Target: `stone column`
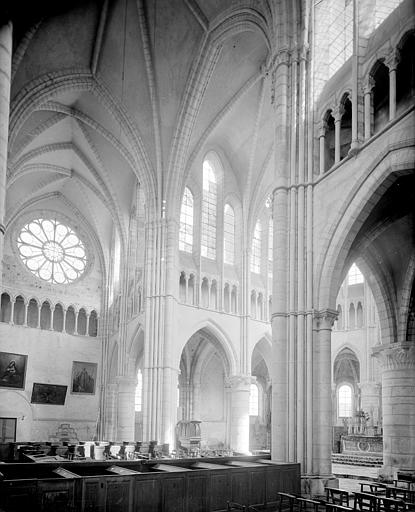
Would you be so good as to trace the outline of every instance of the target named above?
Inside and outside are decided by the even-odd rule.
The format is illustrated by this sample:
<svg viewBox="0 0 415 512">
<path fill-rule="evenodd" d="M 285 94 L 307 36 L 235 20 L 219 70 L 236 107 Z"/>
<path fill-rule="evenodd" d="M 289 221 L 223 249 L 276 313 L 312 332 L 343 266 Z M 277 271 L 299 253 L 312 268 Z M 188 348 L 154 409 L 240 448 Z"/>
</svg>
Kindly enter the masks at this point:
<svg viewBox="0 0 415 512">
<path fill-rule="evenodd" d="M 50 309 L 51 313 L 50 320 L 50 325 L 49 330 L 53 330 L 54 328 L 54 316 L 55 308 L 51 306 Z"/>
<path fill-rule="evenodd" d="M 325 144 L 326 126 L 326 122 L 322 121 L 321 122 L 319 128 L 319 172 L 321 176 L 325 171 Z"/>
<path fill-rule="evenodd" d="M 66 333 L 66 320 L 67 308 L 63 308 L 63 322 L 62 333 Z"/>
<path fill-rule="evenodd" d="M 332 112 L 335 124 L 335 163 L 336 165 L 339 161 L 340 163 L 340 144 L 341 126 L 341 122 L 342 116 L 344 112 L 344 108 L 341 106 L 337 106 L 339 107 L 334 108 Z"/>
<path fill-rule="evenodd" d="M 10 22 L 0 27 L 0 288 L 2 283 L 2 270 L 3 252 L 5 228 L 4 221 L 6 197 L 6 186 L 8 143 L 10 96 L 11 74 L 12 46 L 12 24 Z"/>
<path fill-rule="evenodd" d="M 86 329 L 85 336 L 89 336 L 89 327 L 90 313 L 86 313 Z"/>
<path fill-rule="evenodd" d="M 37 326 L 35 327 L 40 328 L 41 311 L 42 304 L 39 303 L 38 306 L 38 310 L 36 311 L 38 311 Z"/>
<path fill-rule="evenodd" d="M 379 413 L 380 399 L 380 394 L 381 390 L 379 384 L 373 381 L 365 381 L 360 384 L 360 391 L 361 403 L 360 408 L 364 411 L 369 414 L 368 428 L 372 429 L 372 433 L 369 433 L 369 435 L 373 435 L 373 428 L 378 426 L 379 422 Z"/>
<path fill-rule="evenodd" d="M 117 441 L 133 441 L 135 437 L 135 391 L 137 384 L 137 380 L 135 377 L 125 376 L 117 376 L 117 405 Z"/>
<path fill-rule="evenodd" d="M 333 323 L 337 316 L 337 311 L 326 309 L 315 314 L 314 323 L 313 356 L 314 393 L 313 395 L 314 427 L 313 432 L 315 432 L 313 443 L 313 474 L 318 475 L 324 479 L 332 477 L 331 458 L 331 452 L 332 426 L 331 422 L 332 416 L 331 377 L 331 334 Z"/>
<path fill-rule="evenodd" d="M 371 137 L 371 131 L 372 115 L 371 111 L 372 107 L 372 91 L 375 84 L 373 78 L 369 76 L 366 81 L 363 87 L 364 101 L 364 135 L 366 141 Z"/>
<path fill-rule="evenodd" d="M 249 453 L 249 405 L 250 387 L 252 379 L 250 375 L 236 375 L 229 378 L 227 384 L 230 396 L 230 447 L 233 451 L 241 453 Z"/>
<path fill-rule="evenodd" d="M 75 315 L 75 318 L 74 333 L 72 334 L 77 335 L 78 333 L 78 317 L 79 311 L 74 311 Z"/>
<path fill-rule="evenodd" d="M 382 396 L 383 418 L 383 458 L 384 466 L 382 472 L 387 476 L 391 477 L 395 469 L 410 468 L 415 468 L 415 344 L 411 342 L 402 342 L 385 345 L 374 346 L 373 352 L 380 362 L 382 370 Z"/>
<path fill-rule="evenodd" d="M 12 325 L 14 325 L 14 312 L 15 302 L 15 298 L 10 297 L 10 318 L 9 323 Z"/>
<path fill-rule="evenodd" d="M 393 120 L 396 115 L 396 71 L 399 60 L 399 56 L 395 51 L 385 60 L 385 64 L 389 69 L 389 120 Z"/>
<path fill-rule="evenodd" d="M 24 321 L 23 325 L 26 326 L 27 326 L 28 312 L 28 307 L 29 303 L 26 299 L 24 302 L 24 309 L 25 307 L 24 316 Z"/>
</svg>

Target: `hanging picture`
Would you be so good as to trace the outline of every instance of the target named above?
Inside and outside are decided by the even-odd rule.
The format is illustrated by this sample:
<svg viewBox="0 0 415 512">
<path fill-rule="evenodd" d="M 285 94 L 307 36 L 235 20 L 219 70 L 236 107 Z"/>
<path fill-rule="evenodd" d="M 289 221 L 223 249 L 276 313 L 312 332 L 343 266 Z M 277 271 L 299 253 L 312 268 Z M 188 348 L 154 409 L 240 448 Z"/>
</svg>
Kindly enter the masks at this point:
<svg viewBox="0 0 415 512">
<path fill-rule="evenodd" d="M 67 386 L 61 385 L 48 384 L 38 383 L 34 383 L 32 392 L 31 403 L 43 404 L 58 405 L 64 405 L 67 391 Z"/>
<path fill-rule="evenodd" d="M 71 388 L 71 393 L 78 394 L 95 394 L 95 390 L 97 374 L 97 363 L 73 361 L 72 377 Z"/>
<path fill-rule="evenodd" d="M 4 352 L 0 352 L 0 387 L 24 389 L 27 361 L 27 355 Z"/>
</svg>

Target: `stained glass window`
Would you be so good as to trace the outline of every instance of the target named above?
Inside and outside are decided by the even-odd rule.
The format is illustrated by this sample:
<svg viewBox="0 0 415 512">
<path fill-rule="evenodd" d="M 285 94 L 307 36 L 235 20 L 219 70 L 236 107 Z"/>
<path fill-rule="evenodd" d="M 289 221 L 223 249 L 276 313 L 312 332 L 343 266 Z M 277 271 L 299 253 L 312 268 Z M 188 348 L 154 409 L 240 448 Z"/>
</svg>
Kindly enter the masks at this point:
<svg viewBox="0 0 415 512">
<path fill-rule="evenodd" d="M 17 245 L 21 259 L 27 268 L 37 277 L 45 281 L 55 284 L 67 284 L 79 278 L 85 270 L 87 262 L 85 247 L 83 243 L 71 228 L 55 219 L 44 219 L 40 218 L 30 222 L 23 227 L 17 239 Z"/>
<path fill-rule="evenodd" d="M 142 389 L 143 385 L 142 378 L 142 373 L 140 369 L 139 369 L 137 373 L 137 385 L 135 391 L 135 411 L 139 413 L 142 409 Z"/>
<path fill-rule="evenodd" d="M 364 279 L 363 275 L 355 263 L 353 263 L 349 271 L 348 276 L 348 284 L 351 285 L 361 283 L 363 283 Z"/>
</svg>

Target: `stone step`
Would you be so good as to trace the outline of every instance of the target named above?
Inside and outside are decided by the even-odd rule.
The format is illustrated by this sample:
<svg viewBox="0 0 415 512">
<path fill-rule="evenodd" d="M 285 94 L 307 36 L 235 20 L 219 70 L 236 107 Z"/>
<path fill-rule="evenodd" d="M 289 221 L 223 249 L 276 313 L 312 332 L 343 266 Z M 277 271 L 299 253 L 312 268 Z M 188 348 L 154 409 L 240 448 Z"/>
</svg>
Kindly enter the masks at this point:
<svg viewBox="0 0 415 512">
<path fill-rule="evenodd" d="M 332 463 L 342 464 L 362 466 L 371 467 L 379 467 L 383 465 L 383 460 L 382 456 L 367 456 L 356 454 L 352 454 L 332 453 Z"/>
</svg>

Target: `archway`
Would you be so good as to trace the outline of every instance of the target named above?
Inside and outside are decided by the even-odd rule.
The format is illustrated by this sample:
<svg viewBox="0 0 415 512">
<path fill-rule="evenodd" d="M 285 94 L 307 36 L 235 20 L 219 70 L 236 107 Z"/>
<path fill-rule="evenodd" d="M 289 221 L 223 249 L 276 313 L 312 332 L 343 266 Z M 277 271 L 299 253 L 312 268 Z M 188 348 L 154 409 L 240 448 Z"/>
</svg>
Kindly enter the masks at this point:
<svg viewBox="0 0 415 512">
<path fill-rule="evenodd" d="M 272 391 L 270 375 L 267 361 L 271 361 L 271 344 L 263 337 L 255 346 L 251 358 L 251 373 L 253 380 L 251 384 L 250 403 L 250 442 L 249 447 L 251 452 L 269 450 L 271 446 L 271 403 Z"/>
<path fill-rule="evenodd" d="M 415 377 L 413 370 L 415 351 L 408 342 L 406 325 L 410 313 L 408 301 L 401 298 L 408 296 L 407 290 L 412 287 L 413 273 L 409 272 L 415 249 L 415 244 L 412 233 L 414 228 L 415 176 L 413 172 L 397 172 L 389 174 L 377 188 L 372 190 L 363 201 L 350 203 L 350 211 L 355 210 L 354 220 L 347 231 L 338 231 L 331 241 L 332 247 L 338 250 L 337 257 L 330 261 L 326 259 L 329 268 L 328 281 L 331 285 L 329 306 L 334 310 L 335 304 L 333 297 L 339 288 L 339 280 L 335 285 L 334 276 L 344 276 L 353 261 L 357 261 L 371 288 L 378 312 L 380 327 L 379 343 L 372 350 L 381 367 L 383 422 L 383 442 L 384 454 L 383 459 L 386 473 L 390 472 L 392 467 L 411 467 L 415 462 L 415 439 L 413 422 L 408 411 L 415 406 Z M 402 408 L 396 387 L 399 379 L 401 384 L 400 393 L 405 393 L 406 406 Z"/>
<path fill-rule="evenodd" d="M 219 340 L 207 329 L 203 328 L 192 335 L 183 349 L 180 361 L 180 372 L 178 386 L 178 420 L 187 421 L 193 420 L 201 421 L 201 449 L 208 451 L 221 451 L 229 446 L 229 423 L 228 400 L 226 389 L 227 381 L 230 374 L 230 365 L 224 348 Z"/>
</svg>

